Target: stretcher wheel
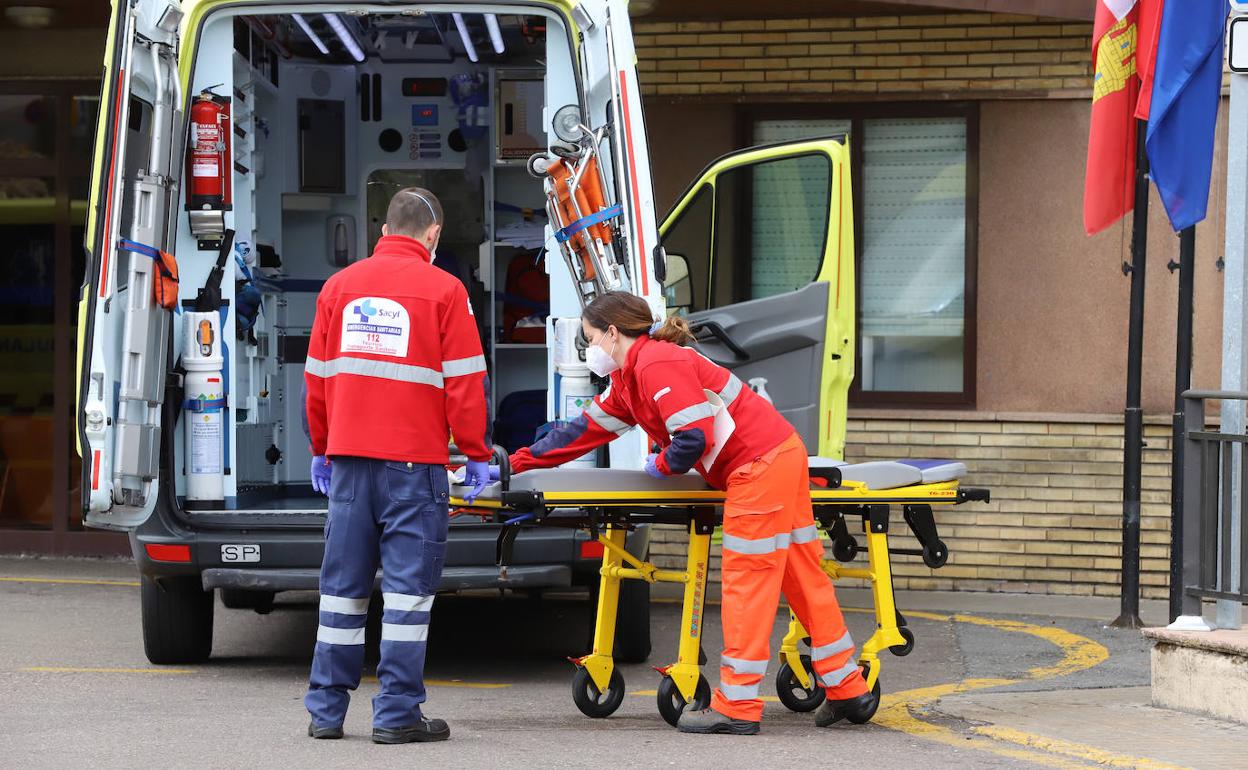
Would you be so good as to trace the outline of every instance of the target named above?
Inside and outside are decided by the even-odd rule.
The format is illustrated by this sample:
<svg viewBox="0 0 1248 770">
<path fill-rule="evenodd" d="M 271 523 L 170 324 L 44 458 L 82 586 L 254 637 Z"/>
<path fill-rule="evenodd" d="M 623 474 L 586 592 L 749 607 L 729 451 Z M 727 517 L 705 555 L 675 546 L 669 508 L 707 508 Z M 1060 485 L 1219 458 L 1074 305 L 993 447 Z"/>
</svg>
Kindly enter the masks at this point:
<svg viewBox="0 0 1248 770">
<path fill-rule="evenodd" d="M 899 626 L 898 631 L 905 641 L 905 644 L 896 645 L 889 647 L 890 652 L 896 656 L 901 657 L 908 655 L 913 651 L 915 643 L 915 638 L 913 632 L 908 628 Z"/>
<path fill-rule="evenodd" d="M 686 700 L 671 677 L 664 676 L 657 690 L 657 706 L 662 717 L 670 725 L 675 727 L 681 713 L 686 706 Z M 698 683 L 696 687 L 693 700 L 690 705 L 693 710 L 701 710 L 709 707 L 711 699 L 711 689 L 705 676 L 699 675 Z"/>
<path fill-rule="evenodd" d="M 809 655 L 801 655 L 801 662 L 811 683 L 811 689 L 804 688 L 797 679 L 792 669 L 787 662 L 780 667 L 775 680 L 777 695 L 782 704 L 792 711 L 802 713 L 813 711 L 823 702 L 826 696 L 825 691 L 819 684 Z"/>
<path fill-rule="evenodd" d="M 857 542 L 851 535 L 845 542 L 835 539 L 833 540 L 832 549 L 833 555 L 836 560 L 841 563 L 847 563 L 853 561 L 857 553 Z"/>
<path fill-rule="evenodd" d="M 578 709 L 587 716 L 593 718 L 604 718 L 613 714 L 622 704 L 625 694 L 625 686 L 623 678 L 618 670 L 613 670 L 606 692 L 600 692 L 586 668 L 578 667 L 573 679 L 573 700 Z"/>
<path fill-rule="evenodd" d="M 931 544 L 924 546 L 922 552 L 922 559 L 926 566 L 932 569 L 937 569 L 944 566 L 947 562 L 949 554 L 946 545 L 942 540 L 937 540 Z"/>
</svg>

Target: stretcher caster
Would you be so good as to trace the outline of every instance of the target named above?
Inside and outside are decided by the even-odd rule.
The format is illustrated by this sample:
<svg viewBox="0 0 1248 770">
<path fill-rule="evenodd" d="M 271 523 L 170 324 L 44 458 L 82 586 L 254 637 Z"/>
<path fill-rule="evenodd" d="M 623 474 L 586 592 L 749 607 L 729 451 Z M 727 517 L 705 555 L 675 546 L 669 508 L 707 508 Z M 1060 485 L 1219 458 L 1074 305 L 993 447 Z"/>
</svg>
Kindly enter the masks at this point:
<svg viewBox="0 0 1248 770">
<path fill-rule="evenodd" d="M 908 655 L 913 651 L 915 643 L 915 638 L 913 632 L 908 628 L 899 626 L 898 631 L 905 641 L 904 644 L 894 645 L 888 648 L 892 654 L 899 657 L 903 657 Z"/>
<path fill-rule="evenodd" d="M 606 718 L 613 714 L 622 704 L 625 694 L 625 686 L 623 678 L 618 670 L 613 670 L 606 692 L 600 692 L 587 669 L 579 666 L 574 675 L 572 686 L 574 703 L 581 712 L 590 718 Z"/>
<path fill-rule="evenodd" d="M 801 685 L 787 661 L 780 667 L 775 680 L 777 695 L 782 704 L 792 711 L 802 713 L 813 711 L 824 701 L 826 694 L 824 690 L 819 684 L 809 655 L 801 655 L 801 662 L 811 685 L 809 689 Z"/>
<path fill-rule="evenodd" d="M 680 715 L 686 705 L 686 701 L 673 679 L 669 676 L 664 676 L 657 690 L 657 706 L 662 717 L 671 727 L 676 727 Z M 701 710 L 709 707 L 711 700 L 711 691 L 708 680 L 700 674 L 691 706 L 694 710 Z"/>
<path fill-rule="evenodd" d="M 943 541 L 938 539 L 929 545 L 925 545 L 922 550 L 922 559 L 925 565 L 931 569 L 937 569 L 943 567 L 947 562 L 949 554 L 947 547 Z"/>
</svg>

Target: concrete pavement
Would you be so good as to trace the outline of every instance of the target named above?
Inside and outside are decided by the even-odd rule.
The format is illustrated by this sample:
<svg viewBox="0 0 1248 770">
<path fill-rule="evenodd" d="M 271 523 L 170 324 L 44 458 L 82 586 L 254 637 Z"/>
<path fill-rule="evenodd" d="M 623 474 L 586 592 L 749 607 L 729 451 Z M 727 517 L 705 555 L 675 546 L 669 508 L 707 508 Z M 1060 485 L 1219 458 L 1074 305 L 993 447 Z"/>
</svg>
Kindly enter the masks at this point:
<svg viewBox="0 0 1248 770">
<path fill-rule="evenodd" d="M 653 692 L 660 678 L 646 665 L 621 666 L 629 693 L 615 717 L 593 721 L 578 713 L 570 698 L 571 669 L 562 656 L 584 653 L 589 627 L 585 601 L 574 598 L 440 597 L 435 607 L 429 659 L 430 714 L 450 721 L 453 740 L 439 745 L 383 747 L 368 742 L 372 681 L 361 686 L 347 722 L 348 740 L 317 743 L 302 736 L 307 720 L 301 701 L 317 622 L 313 594 L 280 596 L 278 610 L 266 616 L 218 607 L 213 659 L 203 665 L 154 667 L 143 658 L 135 568 L 127 562 L 0 559 L 0 758 L 23 767 L 109 767 L 160 764 L 188 767 L 311 765 L 355 768 L 409 761 L 449 767 L 494 767 L 519 764 L 558 767 L 661 766 L 718 768 L 823 764 L 892 768 L 920 763 L 930 767 L 1243 767 L 1235 748 L 1248 745 L 1248 728 L 1148 707 L 1148 646 L 1138 633 L 1103 629 L 1103 608 L 1076 600 L 984 594 L 901 594 L 899 602 L 917 637 L 916 650 L 905 659 L 885 655 L 881 671 L 885 702 L 873 725 L 815 729 L 809 714 L 794 714 L 769 701 L 761 737 L 684 736 L 669 728 L 656 713 Z M 655 592 L 652 665 L 673 659 L 679 606 Z M 868 638 L 873 622 L 865 593 L 849 589 L 840 593 L 854 639 Z M 712 605 L 705 644 L 712 663 L 719 648 L 718 616 Z M 784 617 L 778 614 L 773 644 L 782 636 Z M 772 694 L 773 662 L 763 691 Z"/>
</svg>

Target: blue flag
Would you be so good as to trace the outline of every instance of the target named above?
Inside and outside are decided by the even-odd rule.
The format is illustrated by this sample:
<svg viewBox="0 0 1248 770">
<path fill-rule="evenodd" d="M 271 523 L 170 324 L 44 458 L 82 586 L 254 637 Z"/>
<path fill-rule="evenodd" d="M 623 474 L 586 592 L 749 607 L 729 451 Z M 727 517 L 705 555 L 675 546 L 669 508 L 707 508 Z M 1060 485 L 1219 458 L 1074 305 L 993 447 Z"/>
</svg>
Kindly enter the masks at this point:
<svg viewBox="0 0 1248 770">
<path fill-rule="evenodd" d="M 1222 78 L 1224 33 L 1229 9 L 1229 0 L 1189 0 L 1165 3 L 1159 34 L 1146 144 L 1152 177 L 1174 229 L 1181 230 L 1204 219 L 1206 215 L 1214 148 L 1216 120 Z"/>
</svg>

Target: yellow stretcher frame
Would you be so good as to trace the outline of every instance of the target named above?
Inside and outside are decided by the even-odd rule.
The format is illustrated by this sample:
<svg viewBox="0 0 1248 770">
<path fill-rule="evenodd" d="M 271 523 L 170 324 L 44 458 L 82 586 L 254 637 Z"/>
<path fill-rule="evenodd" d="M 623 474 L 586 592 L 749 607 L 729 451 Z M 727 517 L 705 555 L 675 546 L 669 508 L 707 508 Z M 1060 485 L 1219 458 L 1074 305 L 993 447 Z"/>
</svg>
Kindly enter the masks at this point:
<svg viewBox="0 0 1248 770">
<path fill-rule="evenodd" d="M 583 714 L 602 718 L 614 712 L 623 698 L 623 682 L 615 667 L 613 654 L 621 580 L 631 579 L 684 585 L 677 661 L 658 670 L 664 678 L 658 690 L 659 711 L 673 726 L 683 704 L 697 698 L 701 709 L 710 692 L 699 663 L 712 533 L 720 521 L 725 492 L 714 490 L 700 491 L 523 491 L 503 492 L 500 500 L 478 499 L 472 507 L 520 514 L 524 525 L 587 528 L 604 548 L 592 652 L 573 661 L 578 667 L 573 696 Z M 860 483 L 845 480 L 836 488 L 811 488 L 816 523 L 832 537 L 835 560 L 824 558 L 821 565 L 832 581 L 852 577 L 870 583 L 877 629 L 860 648 L 859 661 L 870 689 L 878 689 L 881 667 L 880 654 L 885 648 L 904 656 L 913 649 L 914 639 L 896 606 L 892 582 L 891 555 L 896 554 L 920 555 L 929 567 L 937 568 L 946 562 L 949 553 L 937 535 L 932 507 L 989 500 L 988 490 L 961 488 L 957 480 L 875 491 Z M 676 523 L 687 522 L 689 537 L 684 570 L 666 570 L 625 550 L 626 531 L 639 523 Z M 793 613 L 778 653 L 782 667 L 776 682 L 788 677 L 804 690 L 820 695 L 798 645 L 809 635 Z M 903 505 L 904 517 L 921 544 L 920 550 L 889 547 L 889 522 L 893 505 Z M 860 516 L 867 545 L 863 549 L 849 533 L 846 518 Z M 606 703 L 585 703 L 578 696 L 590 683 L 599 695 L 608 694 Z M 505 563 L 503 540 L 518 533 L 518 526 L 510 526 L 500 536 L 500 563 Z M 868 556 L 866 569 L 845 565 L 863 550 Z M 801 710 L 814 709 L 822 698 L 814 696 Z M 452 499 L 452 505 L 466 505 L 463 500 Z M 781 696 L 787 707 L 798 708 Z"/>
</svg>

